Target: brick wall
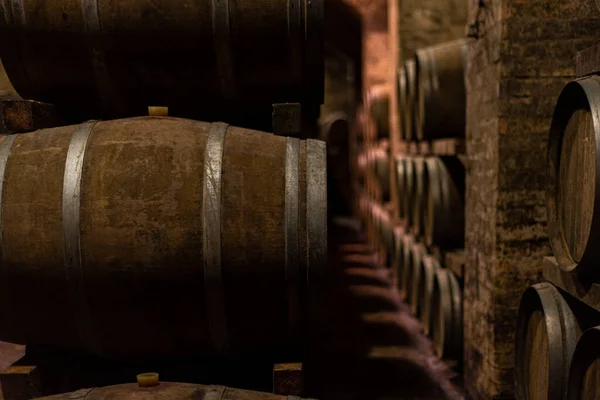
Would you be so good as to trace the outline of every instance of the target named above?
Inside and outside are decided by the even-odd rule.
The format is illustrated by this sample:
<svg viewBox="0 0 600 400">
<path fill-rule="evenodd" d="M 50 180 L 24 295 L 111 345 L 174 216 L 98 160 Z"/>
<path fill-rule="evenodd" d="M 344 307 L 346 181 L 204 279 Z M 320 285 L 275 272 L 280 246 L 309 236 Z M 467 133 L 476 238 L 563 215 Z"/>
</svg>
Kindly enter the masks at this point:
<svg viewBox="0 0 600 400">
<path fill-rule="evenodd" d="M 403 60 L 413 57 L 417 49 L 463 37 L 465 36 L 465 26 L 467 10 L 467 0 L 400 0 L 400 22 L 399 26 L 401 45 L 401 56 Z"/>
<path fill-rule="evenodd" d="M 469 0 L 468 19 L 471 33 L 478 39 L 469 47 L 467 71 L 467 149 L 469 157 L 466 200 L 466 244 L 467 264 L 465 280 L 465 381 L 473 399 L 487 399 L 513 395 L 513 347 L 518 304 L 522 293 L 528 285 L 540 279 L 542 257 L 550 253 L 545 224 L 545 186 L 546 142 L 555 102 L 563 86 L 574 74 L 574 56 L 577 51 L 600 41 L 600 15 L 593 0 Z"/>
</svg>

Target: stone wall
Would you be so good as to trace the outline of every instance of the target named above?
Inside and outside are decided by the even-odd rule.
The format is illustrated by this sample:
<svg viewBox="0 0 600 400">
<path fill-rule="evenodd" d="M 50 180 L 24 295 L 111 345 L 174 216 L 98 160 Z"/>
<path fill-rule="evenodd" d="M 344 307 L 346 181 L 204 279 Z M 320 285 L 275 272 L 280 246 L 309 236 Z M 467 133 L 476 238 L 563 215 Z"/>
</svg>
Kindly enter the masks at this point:
<svg viewBox="0 0 600 400">
<path fill-rule="evenodd" d="M 414 56 L 417 49 L 463 37 L 465 36 L 465 27 L 467 12 L 467 0 L 400 0 L 400 22 L 399 26 L 401 46 L 401 56 L 403 61 Z"/>
<path fill-rule="evenodd" d="M 596 8 L 594 0 L 469 0 L 469 31 L 476 39 L 469 48 L 467 71 L 467 150 L 469 158 L 466 200 L 466 248 L 467 260 L 465 282 L 465 382 L 473 399 L 511 398 L 514 394 L 513 357 L 517 310 L 520 296 L 528 285 L 540 280 L 542 256 L 550 254 L 545 225 L 545 173 L 547 137 L 555 102 L 564 84 L 573 77 L 575 52 L 600 41 L 600 13 Z"/>
</svg>

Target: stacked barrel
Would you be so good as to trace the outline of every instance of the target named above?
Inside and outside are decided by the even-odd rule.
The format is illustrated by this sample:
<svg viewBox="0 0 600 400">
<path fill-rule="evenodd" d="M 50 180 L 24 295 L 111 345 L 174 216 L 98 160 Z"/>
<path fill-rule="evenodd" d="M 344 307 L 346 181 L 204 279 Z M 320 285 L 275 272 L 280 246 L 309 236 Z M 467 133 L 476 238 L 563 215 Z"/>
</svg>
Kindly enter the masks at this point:
<svg viewBox="0 0 600 400">
<path fill-rule="evenodd" d="M 323 101 L 323 0 L 292 0 L 288 1 L 128 2 L 79 3 L 66 7 L 57 2 L 19 0 L 0 4 L 0 57 L 4 68 L 0 93 L 53 104 L 68 116 L 73 125 L 3 136 L 0 142 L 0 269 L 1 279 L 0 340 L 125 361 L 176 360 L 185 358 L 254 359 L 272 362 L 301 360 L 312 323 L 326 261 L 327 206 L 326 147 L 313 133 L 295 128 L 272 135 L 273 104 L 301 104 L 303 125 Z"/>
<path fill-rule="evenodd" d="M 389 104 L 381 88 L 374 88 L 368 97 L 366 132 L 369 139 L 358 161 L 364 184 L 358 208 L 368 228 L 371 243 L 379 249 L 381 261 L 393 270 L 396 283 L 415 316 L 420 319 L 426 331 L 434 341 L 438 356 L 457 365 L 462 363 L 462 270 L 463 266 L 465 169 L 463 156 L 465 132 L 466 100 L 464 78 L 464 62 L 465 40 L 458 40 L 418 50 L 415 57 L 408 60 L 398 72 L 394 87 L 399 105 L 398 109 L 381 112 L 381 104 Z M 399 129 L 390 129 L 389 116 L 391 112 L 398 113 Z M 399 132 L 399 137 L 395 137 L 393 132 Z"/>
<path fill-rule="evenodd" d="M 600 186 L 598 155 L 600 151 L 600 121 L 597 110 L 600 105 L 600 76 L 588 76 L 568 83 L 558 98 L 549 135 L 547 172 L 548 178 L 547 205 L 548 230 L 553 256 L 544 259 L 544 278 L 548 281 L 528 288 L 522 297 L 519 310 L 516 342 L 515 375 L 518 399 L 546 398 L 551 399 L 595 399 L 600 397 L 600 303 L 596 297 L 600 283 L 598 243 L 600 228 L 597 190 Z"/>
</svg>

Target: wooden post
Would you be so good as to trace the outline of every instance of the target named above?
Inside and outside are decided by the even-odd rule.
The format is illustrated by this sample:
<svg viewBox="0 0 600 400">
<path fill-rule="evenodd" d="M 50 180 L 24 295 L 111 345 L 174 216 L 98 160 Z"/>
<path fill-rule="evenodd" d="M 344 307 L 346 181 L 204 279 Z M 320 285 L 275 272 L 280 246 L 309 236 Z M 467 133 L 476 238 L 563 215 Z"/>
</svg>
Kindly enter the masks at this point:
<svg viewBox="0 0 600 400">
<path fill-rule="evenodd" d="M 278 395 L 289 396 L 302 396 L 303 388 L 303 364 L 299 363 L 293 363 L 289 364 L 275 364 L 273 370 L 273 393 Z"/>
</svg>

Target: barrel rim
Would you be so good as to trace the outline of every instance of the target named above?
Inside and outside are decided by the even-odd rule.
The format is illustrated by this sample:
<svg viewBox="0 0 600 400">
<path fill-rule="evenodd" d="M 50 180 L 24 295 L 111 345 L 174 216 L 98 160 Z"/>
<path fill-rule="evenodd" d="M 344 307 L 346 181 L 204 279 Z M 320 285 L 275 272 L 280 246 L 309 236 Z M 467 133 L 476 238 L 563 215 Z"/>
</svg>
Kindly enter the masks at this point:
<svg viewBox="0 0 600 400">
<path fill-rule="evenodd" d="M 600 130 L 600 107 L 592 107 L 593 103 L 600 105 L 600 77 L 593 76 L 569 82 L 563 89 L 557 101 L 550 129 L 548 142 L 547 163 L 546 207 L 550 245 L 561 269 L 568 272 L 576 272 L 597 281 L 600 277 L 600 273 L 593 261 L 600 259 L 600 246 L 595 246 L 600 240 L 600 229 L 594 230 L 593 226 L 600 226 L 600 170 L 600 141 L 598 137 Z M 595 195 L 592 220 L 590 226 L 588 241 L 580 261 L 576 262 L 573 258 L 564 237 L 564 231 L 560 220 L 557 197 L 558 197 L 560 170 L 560 162 L 564 132 L 574 111 L 589 108 L 592 118 L 596 137 L 595 146 L 595 164 L 596 170 L 595 183 Z"/>
<path fill-rule="evenodd" d="M 415 286 L 415 280 L 417 283 L 420 278 L 420 269 L 422 260 L 427 254 L 425 246 L 422 243 L 415 241 L 410 248 L 409 257 L 409 262 L 410 260 L 407 270 L 408 275 L 407 278 L 407 283 L 410 289 L 407 294 L 409 302 L 414 314 L 418 317 L 419 315 L 419 297 L 418 286 Z"/>
<path fill-rule="evenodd" d="M 441 265 L 437 258 L 431 255 L 427 255 L 421 260 L 422 274 L 421 272 L 422 278 L 419 287 L 420 302 L 423 303 L 422 310 L 421 321 L 425 330 L 425 334 L 429 335 L 431 315 L 431 306 L 433 294 L 433 287 L 435 278 L 435 274 L 441 267 Z"/>
<path fill-rule="evenodd" d="M 584 379 L 588 369 L 600 356 L 600 325 L 589 329 L 584 332 L 580 338 L 577 344 L 571 360 L 567 381 L 566 400 L 579 400 Z"/>
<path fill-rule="evenodd" d="M 405 61 L 405 66 L 407 81 L 407 98 L 406 100 L 408 105 L 407 109 L 407 113 L 410 118 L 407 118 L 407 130 L 405 140 L 410 141 L 415 140 L 416 136 L 414 120 L 415 94 L 417 89 L 416 84 L 417 84 L 416 59 L 412 58 Z"/>
<path fill-rule="evenodd" d="M 435 329 L 438 333 L 438 335 L 444 342 L 439 342 L 433 337 L 435 351 L 438 357 L 443 358 L 446 356 L 447 348 L 451 342 L 451 329 L 449 328 L 452 324 L 452 303 L 450 283 L 449 284 L 448 275 L 449 271 L 445 268 L 441 268 L 435 273 L 434 282 L 434 289 L 432 299 L 432 304 L 435 304 L 436 296 L 436 288 L 438 292 L 439 301 L 438 308 L 443 318 L 443 325 L 438 324 L 440 317 L 432 312 L 431 315 L 430 328 Z M 443 290 L 444 286 L 446 290 Z"/>
<path fill-rule="evenodd" d="M 549 377 L 564 377 L 564 383 L 559 379 L 548 379 L 550 400 L 558 400 L 562 399 L 566 389 L 566 381 L 570 360 L 576 340 L 573 336 L 567 337 L 566 346 L 563 346 L 563 335 L 568 334 L 563 327 L 571 326 L 578 323 L 557 288 L 548 283 L 541 283 L 529 287 L 522 295 L 518 311 L 515 347 L 514 376 L 516 393 L 518 398 L 527 399 L 527 384 L 525 367 L 528 323 L 531 316 L 535 311 L 540 311 L 544 317 L 549 347 L 561 350 L 549 353 L 548 367 Z M 571 324 L 565 323 L 566 318 L 570 320 Z"/>
</svg>

